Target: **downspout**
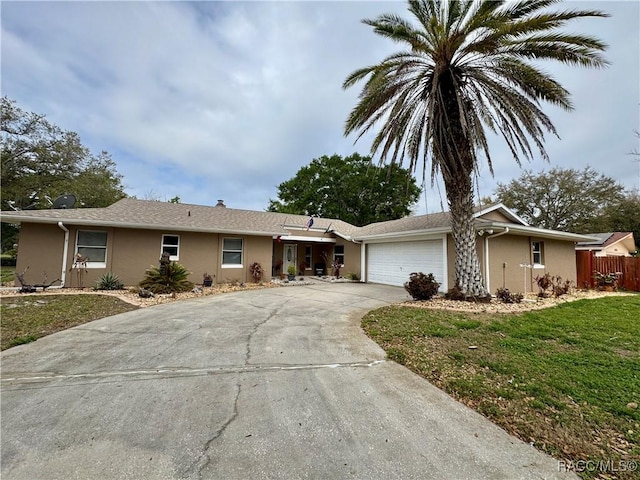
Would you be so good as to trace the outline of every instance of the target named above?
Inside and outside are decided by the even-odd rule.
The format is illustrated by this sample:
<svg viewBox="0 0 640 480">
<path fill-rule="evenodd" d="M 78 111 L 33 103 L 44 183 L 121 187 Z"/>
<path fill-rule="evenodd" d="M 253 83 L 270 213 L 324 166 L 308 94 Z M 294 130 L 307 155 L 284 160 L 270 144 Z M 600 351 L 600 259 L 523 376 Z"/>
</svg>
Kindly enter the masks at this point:
<svg viewBox="0 0 640 480">
<path fill-rule="evenodd" d="M 364 241 L 360 244 L 361 246 L 361 260 L 360 258 L 361 264 L 361 269 L 360 282 L 364 283 L 366 280 L 366 253 L 367 245 Z"/>
<path fill-rule="evenodd" d="M 60 220 L 57 225 L 65 232 L 64 237 L 64 242 L 62 263 L 61 280 L 61 285 L 58 287 L 49 287 L 52 288 L 62 288 L 65 286 L 66 278 L 67 262 L 69 239 L 69 231 Z"/>
<path fill-rule="evenodd" d="M 509 227 L 505 227 L 505 230 L 499 233 L 485 237 L 485 244 L 484 248 L 485 252 L 485 274 L 486 278 L 485 280 L 487 292 L 490 294 L 491 292 L 490 284 L 489 263 L 489 239 L 498 237 L 507 234 L 509 231 Z"/>
</svg>

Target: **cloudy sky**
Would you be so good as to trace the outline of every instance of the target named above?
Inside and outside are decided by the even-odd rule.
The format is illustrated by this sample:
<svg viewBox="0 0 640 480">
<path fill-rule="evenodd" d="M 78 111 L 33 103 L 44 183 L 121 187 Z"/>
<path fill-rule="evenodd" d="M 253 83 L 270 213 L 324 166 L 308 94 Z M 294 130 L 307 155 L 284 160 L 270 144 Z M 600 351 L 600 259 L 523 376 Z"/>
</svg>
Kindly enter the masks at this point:
<svg viewBox="0 0 640 480">
<path fill-rule="evenodd" d="M 128 194 L 143 198 L 169 199 L 178 195 L 183 203 L 212 205 L 222 198 L 229 207 L 263 210 L 276 195 L 276 185 L 294 176 L 298 169 L 317 157 L 334 154 L 369 153 L 372 137 L 343 137 L 344 122 L 360 91 L 358 85 L 344 92 L 341 86 L 347 74 L 360 67 L 375 63 L 402 47 L 377 36 L 359 20 L 394 11 L 409 18 L 404 2 L 341 1 L 189 2 L 17 2 L 1 1 L 1 91 L 25 110 L 40 113 L 62 128 L 80 133 L 83 143 L 96 153 L 106 149 L 116 162 Z M 611 14 L 611 18 L 582 20 L 571 24 L 569 29 L 597 36 L 611 46 L 606 55 L 612 65 L 601 71 L 554 65 L 546 67 L 572 94 L 575 110 L 568 112 L 545 106 L 562 139 L 548 136 L 546 145 L 552 161 L 548 165 L 538 158 L 524 167 L 537 171 L 555 166 L 581 169 L 588 165 L 612 177 L 629 189 L 640 188 L 640 165 L 627 152 L 640 149 L 633 130 L 640 130 L 640 2 L 634 1 L 568 2 L 559 8 L 599 8 Z M 503 144 L 496 139 L 492 144 L 495 178 L 483 167 L 479 184 L 481 196 L 491 194 L 497 182 L 507 182 L 521 173 Z M 427 183 L 427 192 L 416 209 L 416 213 L 440 211 L 440 192 Z"/>
</svg>

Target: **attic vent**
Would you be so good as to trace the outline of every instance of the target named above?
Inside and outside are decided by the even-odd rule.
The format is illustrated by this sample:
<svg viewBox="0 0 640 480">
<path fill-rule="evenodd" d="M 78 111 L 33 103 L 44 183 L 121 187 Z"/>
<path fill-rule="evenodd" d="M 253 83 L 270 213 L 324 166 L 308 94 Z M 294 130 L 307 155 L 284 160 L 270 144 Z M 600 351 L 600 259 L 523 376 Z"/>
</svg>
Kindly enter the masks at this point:
<svg viewBox="0 0 640 480">
<path fill-rule="evenodd" d="M 217 200 L 216 208 L 217 207 L 221 207 L 226 208 L 226 205 L 225 205 L 223 200 Z"/>
</svg>

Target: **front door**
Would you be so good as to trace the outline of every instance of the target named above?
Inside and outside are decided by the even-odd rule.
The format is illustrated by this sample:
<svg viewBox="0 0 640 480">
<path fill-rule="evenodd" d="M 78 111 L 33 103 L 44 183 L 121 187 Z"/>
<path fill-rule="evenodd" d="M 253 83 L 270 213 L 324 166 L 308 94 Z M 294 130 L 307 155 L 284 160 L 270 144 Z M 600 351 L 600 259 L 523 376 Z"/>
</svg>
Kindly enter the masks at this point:
<svg viewBox="0 0 640 480">
<path fill-rule="evenodd" d="M 297 274 L 297 244 L 284 244 L 283 261 L 283 268 L 282 273 L 288 274 L 288 266 L 293 265 L 296 270 L 295 274 Z"/>
</svg>

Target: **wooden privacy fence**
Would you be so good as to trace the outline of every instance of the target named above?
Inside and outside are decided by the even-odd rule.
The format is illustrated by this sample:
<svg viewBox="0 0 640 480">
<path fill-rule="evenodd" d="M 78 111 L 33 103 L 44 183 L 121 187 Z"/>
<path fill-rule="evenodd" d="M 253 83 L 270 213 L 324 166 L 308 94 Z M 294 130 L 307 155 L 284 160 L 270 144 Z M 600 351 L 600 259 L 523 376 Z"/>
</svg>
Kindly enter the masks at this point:
<svg viewBox="0 0 640 480">
<path fill-rule="evenodd" d="M 596 286 L 594 276 L 595 271 L 605 274 L 610 273 L 620 273 L 618 281 L 618 287 L 631 291 L 640 292 L 640 257 L 619 257 L 615 256 L 601 257 L 596 257 L 593 252 L 587 251 L 576 251 L 577 280 L 577 288 L 593 288 Z"/>
</svg>

